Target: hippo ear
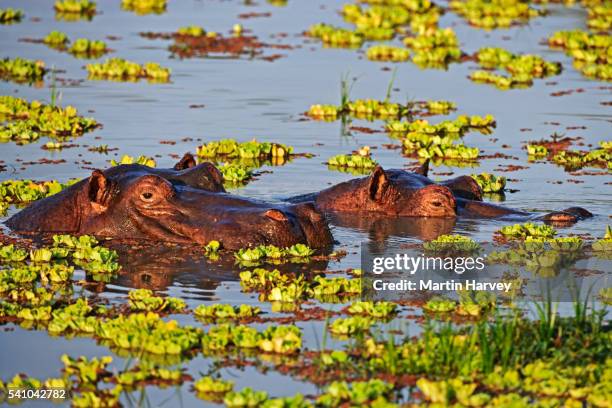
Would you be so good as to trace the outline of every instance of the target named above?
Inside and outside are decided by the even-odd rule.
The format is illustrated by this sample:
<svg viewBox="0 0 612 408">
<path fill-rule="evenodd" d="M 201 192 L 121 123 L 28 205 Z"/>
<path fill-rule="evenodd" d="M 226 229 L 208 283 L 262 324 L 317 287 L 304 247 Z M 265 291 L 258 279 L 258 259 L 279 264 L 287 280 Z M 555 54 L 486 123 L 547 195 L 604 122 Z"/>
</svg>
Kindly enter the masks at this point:
<svg viewBox="0 0 612 408">
<path fill-rule="evenodd" d="M 180 161 L 175 164 L 174 169 L 175 170 L 183 170 L 189 168 L 195 167 L 197 164 L 195 159 L 191 153 L 185 153 L 185 154 L 181 159 Z"/>
<path fill-rule="evenodd" d="M 100 170 L 94 170 L 91 175 L 88 181 L 88 197 L 94 208 L 100 212 L 106 210 L 111 196 L 111 183 Z"/>
<path fill-rule="evenodd" d="M 384 192 L 388 186 L 388 178 L 385 172 L 381 166 L 377 166 L 371 175 L 368 180 L 368 189 L 370 198 L 375 201 L 379 201 L 381 199 Z"/>
</svg>

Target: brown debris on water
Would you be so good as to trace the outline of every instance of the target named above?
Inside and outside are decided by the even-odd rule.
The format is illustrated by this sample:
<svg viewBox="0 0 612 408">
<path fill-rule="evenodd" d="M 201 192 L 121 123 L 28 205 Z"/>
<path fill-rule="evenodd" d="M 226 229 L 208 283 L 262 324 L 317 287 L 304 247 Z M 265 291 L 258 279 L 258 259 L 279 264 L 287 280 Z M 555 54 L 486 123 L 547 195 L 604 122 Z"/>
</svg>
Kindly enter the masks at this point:
<svg viewBox="0 0 612 408">
<path fill-rule="evenodd" d="M 283 56 L 278 54 L 266 56 L 263 53 L 263 48 L 290 49 L 290 45 L 282 45 L 278 44 L 272 45 L 261 42 L 257 37 L 252 35 L 226 36 L 218 34 L 214 36 L 205 35 L 197 36 L 173 33 L 141 32 L 140 36 L 151 39 L 175 40 L 168 48 L 173 55 L 182 58 L 210 57 L 227 58 L 238 58 L 242 57 L 255 58 L 272 61 Z"/>
</svg>

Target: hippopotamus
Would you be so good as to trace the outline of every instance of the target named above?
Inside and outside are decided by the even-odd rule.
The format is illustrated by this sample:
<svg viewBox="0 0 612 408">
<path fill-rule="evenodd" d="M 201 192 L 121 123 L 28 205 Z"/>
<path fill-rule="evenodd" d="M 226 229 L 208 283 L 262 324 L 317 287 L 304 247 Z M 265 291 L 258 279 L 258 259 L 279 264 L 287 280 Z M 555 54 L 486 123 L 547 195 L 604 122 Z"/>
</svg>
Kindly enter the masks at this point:
<svg viewBox="0 0 612 408">
<path fill-rule="evenodd" d="M 286 203 L 272 204 L 257 200 L 239 197 L 224 192 L 222 174 L 210 163 L 197 164 L 184 157 L 174 169 L 155 169 L 135 164 L 117 166 L 103 171 L 94 169 L 89 178 L 82 180 L 54 195 L 33 203 L 10 218 L 6 223 L 13 231 L 23 234 L 65 233 L 76 234 L 90 234 L 98 237 L 184 243 L 207 244 L 213 240 L 219 241 L 224 248 L 232 250 L 260 245 L 273 245 L 285 247 L 300 243 L 306 244 L 313 248 L 325 248 L 333 242 L 325 217 L 310 203 L 290 204 Z"/>
<path fill-rule="evenodd" d="M 346 181 L 319 192 L 288 198 L 289 202 L 296 203 L 313 202 L 318 209 L 324 212 L 371 213 L 391 216 L 452 218 L 458 216 L 465 216 L 519 220 L 539 219 L 557 223 L 570 223 L 592 216 L 591 212 L 579 207 L 573 207 L 560 211 L 555 211 L 544 215 L 522 211 L 488 203 L 482 202 L 482 191 L 474 179 L 468 176 L 461 176 L 438 184 L 426 177 L 426 169 L 419 172 L 411 172 L 400 169 L 392 169 L 384 170 L 381 166 L 377 166 L 370 176 Z"/>
</svg>

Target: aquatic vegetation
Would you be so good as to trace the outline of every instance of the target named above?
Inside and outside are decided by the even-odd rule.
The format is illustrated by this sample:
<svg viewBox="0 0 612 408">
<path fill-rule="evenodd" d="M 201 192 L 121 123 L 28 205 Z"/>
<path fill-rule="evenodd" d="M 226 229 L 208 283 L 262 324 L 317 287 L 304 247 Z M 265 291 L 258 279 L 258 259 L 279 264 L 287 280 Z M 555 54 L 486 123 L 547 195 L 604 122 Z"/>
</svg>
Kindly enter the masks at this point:
<svg viewBox="0 0 612 408">
<path fill-rule="evenodd" d="M 201 330 L 190 326 L 179 326 L 175 320 L 163 321 L 158 314 L 152 312 L 131 314 L 127 316 L 121 315 L 115 318 L 102 320 L 97 325 L 95 329 L 96 336 L 117 348 L 150 353 L 156 355 L 174 355 L 186 353 L 199 345 L 202 334 Z"/>
<path fill-rule="evenodd" d="M 243 248 L 234 253 L 236 260 L 243 263 L 256 263 L 259 261 L 281 261 L 285 260 L 294 261 L 298 261 L 304 258 L 308 258 L 316 252 L 304 244 L 296 244 L 286 248 L 280 248 L 273 245 L 262 245 L 252 248 Z"/>
<path fill-rule="evenodd" d="M 0 96 L 0 117 L 7 122 L 0 127 L 0 141 L 7 141 L 11 140 L 26 143 L 36 140 L 42 136 L 56 137 L 79 136 L 100 126 L 94 119 L 79 116 L 77 109 L 69 105 L 64 108 L 57 106 L 47 105 L 35 100 L 31 102 L 11 96 Z"/>
<path fill-rule="evenodd" d="M 307 33 L 311 37 L 320 39 L 325 44 L 329 46 L 338 47 L 354 48 L 361 46 L 364 40 L 363 36 L 358 32 L 336 27 L 327 24 L 320 23 L 311 26 Z"/>
<path fill-rule="evenodd" d="M 30 82 L 30 83 L 42 80 L 47 71 L 44 62 L 40 61 L 36 61 L 20 58 L 19 57 L 14 59 L 8 58 L 0 59 L 0 79 L 7 81 L 9 80 L 17 82 Z"/>
<path fill-rule="evenodd" d="M 267 392 L 263 391 L 254 391 L 249 387 L 244 387 L 240 392 L 232 391 L 227 393 L 223 399 L 224 404 L 229 408 L 250 407 L 254 407 L 261 406 L 268 398 Z"/>
<path fill-rule="evenodd" d="M 378 118 L 382 119 L 387 118 L 398 118 L 407 115 L 410 108 L 406 105 L 403 105 L 399 103 L 394 103 L 387 101 L 380 101 L 373 99 L 358 99 L 349 101 L 345 106 L 341 107 L 342 112 L 347 111 L 352 116 L 359 118 Z"/>
<path fill-rule="evenodd" d="M 528 144 L 527 147 L 528 154 L 530 157 L 537 158 L 546 157 L 549 153 L 548 149 L 544 146 L 536 144 Z"/>
<path fill-rule="evenodd" d="M 106 79 L 120 81 L 136 81 L 144 77 L 151 82 L 169 82 L 171 72 L 169 68 L 165 68 L 156 63 L 148 62 L 143 65 L 120 58 L 111 58 L 101 63 L 95 63 L 87 64 L 86 68 L 91 79 Z"/>
<path fill-rule="evenodd" d="M 224 395 L 233 390 L 234 384 L 232 381 L 227 381 L 220 379 L 216 379 L 210 376 L 204 376 L 193 383 L 194 388 L 198 394 L 214 394 L 217 398 Z"/>
<path fill-rule="evenodd" d="M 341 106 L 316 104 L 311 106 L 306 114 L 312 118 L 318 120 L 332 121 L 341 116 L 348 115 L 355 118 L 371 120 L 382 119 L 386 120 L 391 119 L 399 119 L 405 116 L 447 114 L 451 111 L 456 110 L 456 106 L 453 102 L 447 101 L 424 101 L 410 102 L 405 104 L 393 102 L 387 100 L 363 99 L 347 100 Z"/>
<path fill-rule="evenodd" d="M 88 0 L 56 0 L 54 4 L 54 8 L 58 13 L 79 14 L 95 14 L 96 10 L 96 2 Z"/>
<path fill-rule="evenodd" d="M 345 20 L 355 25 L 358 29 L 373 28 L 393 28 L 408 23 L 410 19 L 409 11 L 405 8 L 396 6 L 374 6 L 367 8 L 362 8 L 358 5 L 352 4 L 347 4 L 343 6 L 342 13 Z"/>
<path fill-rule="evenodd" d="M 233 186 L 243 184 L 249 180 L 253 178 L 253 171 L 249 167 L 236 163 L 225 163 L 217 167 L 223 175 L 224 179 L 224 183 L 229 186 Z"/>
<path fill-rule="evenodd" d="M 486 173 L 482 173 L 480 174 L 472 174 L 471 176 L 477 183 L 484 193 L 499 193 L 504 191 L 506 184 L 506 178 L 503 176 L 496 176 L 492 174 Z"/>
<path fill-rule="evenodd" d="M 472 72 L 469 77 L 469 78 L 475 82 L 493 84 L 499 89 L 504 90 L 516 88 L 526 88 L 531 86 L 533 82 L 532 78 L 528 75 L 523 75 L 509 76 L 493 73 L 489 71 L 478 70 Z"/>
<path fill-rule="evenodd" d="M 327 387 L 325 393 L 318 397 L 316 402 L 318 406 L 324 407 L 353 406 L 395 406 L 386 399 L 391 395 L 394 388 L 392 384 L 379 379 L 371 379 L 367 381 L 356 381 L 349 383 L 342 381 L 334 381 Z"/>
<path fill-rule="evenodd" d="M 424 67 L 438 67 L 436 66 L 446 67 L 449 63 L 458 61 L 462 55 L 456 35 L 451 28 L 446 28 L 420 34 L 416 37 L 408 37 L 404 39 L 404 44 L 414 51 L 412 61 L 419 66 Z"/>
<path fill-rule="evenodd" d="M 20 22 L 24 16 L 23 10 L 19 9 L 15 9 L 8 7 L 10 8 L 0 9 L 0 24 L 11 24 Z"/>
<path fill-rule="evenodd" d="M 79 38 L 73 42 L 68 51 L 72 54 L 76 56 L 88 58 L 95 58 L 99 57 L 108 52 L 108 48 L 105 42 L 100 40 L 91 40 L 83 38 Z"/>
<path fill-rule="evenodd" d="M 186 35 L 196 37 L 202 36 L 208 34 L 204 28 L 200 26 L 192 25 L 190 26 L 180 27 L 177 31 L 178 34 L 182 35 Z"/>
<path fill-rule="evenodd" d="M 366 52 L 366 55 L 369 60 L 376 61 L 401 62 L 407 61 L 410 56 L 410 50 L 398 47 L 386 45 L 376 45 L 368 48 Z"/>
<path fill-rule="evenodd" d="M 466 19 L 469 24 L 473 26 L 486 29 L 503 28 L 507 28 L 513 25 L 525 23 L 531 19 L 544 13 L 531 7 L 529 2 L 522 0 L 494 0 L 490 1 L 478 0 L 454 0 L 449 3 L 451 9 Z"/>
<path fill-rule="evenodd" d="M 531 223 L 525 223 L 523 224 L 517 224 L 509 226 L 505 226 L 501 228 L 498 232 L 505 237 L 511 239 L 525 239 L 529 237 L 553 238 L 556 234 L 556 230 L 552 227 L 548 225 L 538 225 Z"/>
<path fill-rule="evenodd" d="M 135 158 L 131 156 L 127 155 L 123 155 L 118 162 L 113 159 L 110 162 L 112 166 L 127 164 L 138 164 L 150 167 L 156 167 L 157 164 L 154 158 L 142 155 Z"/>
<path fill-rule="evenodd" d="M 513 54 L 502 48 L 481 48 L 476 54 L 476 58 L 479 64 L 484 68 L 489 69 L 502 69 L 508 72 L 509 76 L 502 75 L 483 70 L 475 71 L 470 75 L 470 79 L 476 82 L 489 83 L 493 84 L 500 89 L 507 89 L 530 86 L 533 82 L 533 78 L 544 78 L 554 75 L 558 75 L 561 71 L 561 64 L 556 62 L 548 62 L 539 56 L 530 54 L 518 55 Z"/>
<path fill-rule="evenodd" d="M 69 41 L 68 35 L 63 32 L 57 31 L 51 31 L 43 40 L 44 43 L 52 47 L 56 48 L 65 46 Z"/>
<path fill-rule="evenodd" d="M 436 313 L 446 313 L 454 311 L 457 306 L 456 301 L 440 296 L 436 296 L 427 301 L 427 302 L 423 307 L 424 310 L 429 312 Z"/>
<path fill-rule="evenodd" d="M 367 332 L 373 324 L 373 321 L 367 317 L 359 316 L 352 316 L 345 318 L 339 318 L 331 322 L 327 329 L 333 334 L 338 335 L 344 335 L 344 336 Z"/>
<path fill-rule="evenodd" d="M 431 252 L 474 252 L 480 250 L 480 245 L 470 238 L 459 235 L 442 235 L 437 238 L 428 242 L 423 243 L 424 250 Z"/>
<path fill-rule="evenodd" d="M 205 353 L 208 351 L 220 351 L 232 347 L 248 349 L 258 349 L 264 353 L 283 354 L 292 354 L 300 351 L 302 345 L 301 332 L 297 326 L 291 325 L 268 326 L 263 332 L 259 332 L 254 328 L 243 325 L 220 324 L 222 325 L 212 326 L 202 339 L 202 346 Z"/>
<path fill-rule="evenodd" d="M 55 194 L 74 183 L 75 181 L 63 184 L 55 180 L 42 182 L 37 182 L 30 180 L 7 180 L 0 183 L 0 202 L 6 203 L 7 205 L 14 204 L 26 204 Z"/>
<path fill-rule="evenodd" d="M 158 312 L 165 311 L 172 313 L 182 312 L 186 308 L 186 304 L 182 299 L 171 297 L 162 297 L 153 295 L 153 291 L 146 289 L 137 289 L 135 290 L 131 290 L 128 295 L 128 304 L 132 310 L 141 311 L 151 311 Z"/>
<path fill-rule="evenodd" d="M 592 250 L 599 252 L 612 252 L 612 227 L 608 226 L 606 228 L 606 232 L 603 238 L 592 243 Z"/>
<path fill-rule="evenodd" d="M 199 157 L 211 159 L 261 159 L 282 158 L 290 156 L 293 152 L 293 147 L 281 144 L 268 142 L 259 142 L 255 139 L 245 142 L 239 142 L 233 139 L 225 139 L 218 141 L 214 141 L 198 146 L 196 152 Z"/>
<path fill-rule="evenodd" d="M 559 152 L 552 157 L 553 162 L 569 170 L 581 169 L 588 166 L 612 169 L 612 148 L 609 142 L 602 141 L 600 144 L 600 148 L 585 152 L 567 150 L 563 150 Z"/>
<path fill-rule="evenodd" d="M 156 14 L 163 14 L 166 10 L 167 0 L 121 0 L 121 8 L 128 11 L 132 11 L 139 15 L 144 15 L 153 13 Z"/>
<path fill-rule="evenodd" d="M 328 120 L 332 121 L 337 119 L 339 112 L 339 108 L 334 105 L 327 105 L 315 104 L 310 107 L 307 113 L 312 118 L 319 120 Z"/>
<path fill-rule="evenodd" d="M 607 81 L 612 78 L 612 64 L 610 64 L 609 50 L 612 45 L 612 36 L 601 34 L 593 34 L 580 30 L 555 32 L 548 40 L 549 46 L 554 49 L 563 49 L 566 53 L 574 59 L 574 67 L 581 72 L 584 76 L 601 80 Z"/>
<path fill-rule="evenodd" d="M 316 276 L 310 281 L 306 280 L 303 276 L 297 276 L 290 274 L 284 274 L 275 269 L 271 271 L 259 268 L 249 271 L 240 272 L 240 282 L 243 289 L 248 292 L 257 291 L 261 292 L 260 300 L 265 300 L 273 302 L 278 302 L 293 303 L 303 301 L 313 297 L 320 301 L 329 301 L 334 302 L 342 297 L 355 295 L 361 293 L 361 283 L 360 279 L 349 279 L 342 277 L 332 278 L 328 278 L 321 276 Z"/>
<path fill-rule="evenodd" d="M 240 320 L 255 317 L 261 313 L 261 309 L 250 305 L 242 304 L 238 306 L 234 306 L 227 304 L 214 304 L 209 306 L 205 305 L 199 305 L 194 310 L 194 315 L 197 317 L 209 320 Z"/>
<path fill-rule="evenodd" d="M 484 117 L 476 115 L 469 116 L 465 115 L 460 115 L 454 121 L 446 120 L 436 124 L 430 124 L 428 120 L 422 119 L 411 121 L 388 121 L 385 127 L 388 132 L 409 138 L 423 135 L 427 137 L 436 136 L 449 136 L 455 138 L 462 136 L 469 130 L 476 129 L 484 133 L 490 132 L 490 128 L 496 127 L 496 122 L 493 115 L 488 114 Z"/>
<path fill-rule="evenodd" d="M 366 155 L 354 154 L 348 155 L 344 155 L 340 154 L 332 157 L 328 159 L 327 164 L 331 167 L 345 167 L 354 168 L 371 169 L 377 166 L 378 163 L 370 157 Z"/>
<path fill-rule="evenodd" d="M 377 302 L 367 301 L 355 301 L 348 307 L 347 312 L 354 315 L 362 315 L 377 319 L 388 319 L 394 317 L 398 312 L 397 304 L 391 302 L 381 301 Z"/>
<path fill-rule="evenodd" d="M 437 136 L 429 136 L 423 133 L 411 133 L 403 140 L 404 153 L 411 155 L 415 155 L 422 159 L 451 159 L 461 161 L 473 161 L 479 158 L 479 149 L 475 147 L 469 147 L 461 143 L 454 143 L 454 137 L 447 136 L 443 137 Z"/>
</svg>

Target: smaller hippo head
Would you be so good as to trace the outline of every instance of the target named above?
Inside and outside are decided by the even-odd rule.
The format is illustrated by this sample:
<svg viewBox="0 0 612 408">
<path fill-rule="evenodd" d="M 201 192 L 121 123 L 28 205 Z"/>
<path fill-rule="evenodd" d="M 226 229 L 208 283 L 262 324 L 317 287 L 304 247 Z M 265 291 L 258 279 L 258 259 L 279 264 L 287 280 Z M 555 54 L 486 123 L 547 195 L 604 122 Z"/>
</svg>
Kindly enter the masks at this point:
<svg viewBox="0 0 612 408">
<path fill-rule="evenodd" d="M 456 217 L 456 202 L 451 190 L 447 187 L 433 184 L 429 179 L 423 176 L 401 170 L 384 170 L 378 165 L 369 177 L 349 181 L 325 190 L 318 195 L 316 203 L 321 208 L 325 210 L 373 212 L 399 216 L 422 217 Z"/>
</svg>

